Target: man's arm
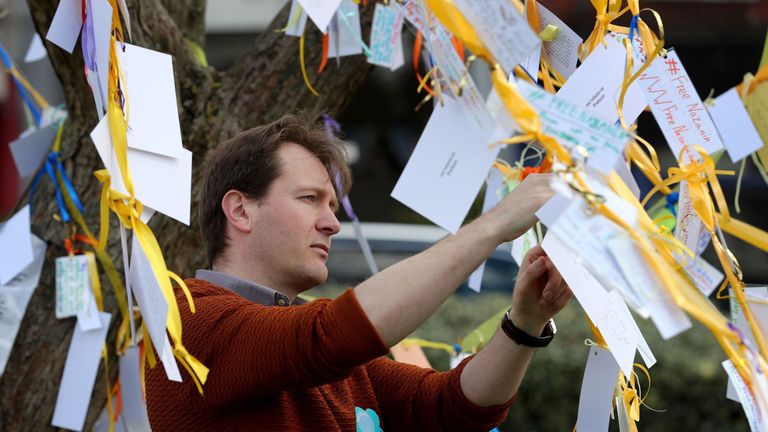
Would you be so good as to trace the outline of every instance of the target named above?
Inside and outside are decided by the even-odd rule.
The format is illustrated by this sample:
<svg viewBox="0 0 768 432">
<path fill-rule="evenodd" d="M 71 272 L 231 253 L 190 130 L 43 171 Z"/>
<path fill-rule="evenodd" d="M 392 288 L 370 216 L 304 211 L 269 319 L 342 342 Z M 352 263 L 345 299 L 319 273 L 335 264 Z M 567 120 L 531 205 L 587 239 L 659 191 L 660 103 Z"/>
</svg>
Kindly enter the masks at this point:
<svg viewBox="0 0 768 432">
<path fill-rule="evenodd" d="M 466 365 L 461 376 L 461 388 L 467 398 L 478 406 L 486 407 L 505 403 L 516 394 L 536 348 L 519 345 L 510 339 L 500 328 L 489 343 Z M 542 333 L 547 321 L 563 308 L 573 295 L 540 246 L 535 246 L 526 256 L 518 273 L 512 304 L 509 315 L 515 326 L 533 336 L 538 336 Z"/>
<path fill-rule="evenodd" d="M 553 195 L 550 185 L 551 175 L 530 175 L 491 211 L 462 228 L 455 236 L 450 236 L 423 252 L 388 268 L 355 287 L 355 295 L 371 322 L 387 345 L 391 347 L 410 334 L 434 312 L 480 264 L 503 242 L 519 237 L 536 222 L 535 211 Z"/>
</svg>

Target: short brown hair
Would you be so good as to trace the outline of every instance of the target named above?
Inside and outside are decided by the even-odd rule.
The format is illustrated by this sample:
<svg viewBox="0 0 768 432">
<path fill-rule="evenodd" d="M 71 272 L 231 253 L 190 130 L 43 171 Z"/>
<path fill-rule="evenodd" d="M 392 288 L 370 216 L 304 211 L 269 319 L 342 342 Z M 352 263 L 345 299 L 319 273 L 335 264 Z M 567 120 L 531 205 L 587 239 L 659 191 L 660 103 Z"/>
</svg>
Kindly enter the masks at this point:
<svg viewBox="0 0 768 432">
<path fill-rule="evenodd" d="M 227 240 L 225 232 L 226 220 L 221 205 L 224 195 L 231 190 L 236 190 L 255 200 L 263 198 L 276 178 L 281 174 L 282 168 L 277 153 L 283 143 L 292 142 L 302 146 L 319 159 L 326 169 L 333 183 L 336 194 L 340 198 L 347 194 L 351 181 L 351 174 L 346 162 L 346 154 L 341 139 L 324 128 L 319 116 L 304 113 L 296 115 L 286 115 L 274 122 L 244 131 L 219 145 L 210 155 L 204 164 L 202 184 L 199 195 L 199 222 L 209 266 L 223 253 L 227 245 Z"/>
</svg>

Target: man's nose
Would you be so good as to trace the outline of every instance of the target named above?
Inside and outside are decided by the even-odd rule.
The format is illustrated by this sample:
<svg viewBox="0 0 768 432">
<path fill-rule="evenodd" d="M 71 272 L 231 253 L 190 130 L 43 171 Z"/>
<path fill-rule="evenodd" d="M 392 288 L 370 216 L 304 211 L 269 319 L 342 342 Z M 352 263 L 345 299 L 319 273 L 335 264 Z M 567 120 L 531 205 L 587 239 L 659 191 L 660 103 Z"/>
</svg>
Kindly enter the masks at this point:
<svg viewBox="0 0 768 432">
<path fill-rule="evenodd" d="M 334 212 L 329 208 L 328 208 L 320 218 L 318 221 L 317 229 L 323 232 L 330 236 L 337 234 L 340 230 L 340 223 Z"/>
</svg>

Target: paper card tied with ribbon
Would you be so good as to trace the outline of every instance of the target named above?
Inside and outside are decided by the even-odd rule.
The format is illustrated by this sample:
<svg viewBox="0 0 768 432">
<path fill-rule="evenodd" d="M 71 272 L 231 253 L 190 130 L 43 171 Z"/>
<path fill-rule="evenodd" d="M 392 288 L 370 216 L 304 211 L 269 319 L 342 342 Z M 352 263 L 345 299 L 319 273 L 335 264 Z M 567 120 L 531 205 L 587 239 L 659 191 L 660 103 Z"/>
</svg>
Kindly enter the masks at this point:
<svg viewBox="0 0 768 432">
<path fill-rule="evenodd" d="M 632 373 L 632 368 L 635 352 L 639 343 L 640 332 L 632 316 L 617 291 L 608 292 L 583 264 L 583 260 L 576 254 L 561 243 L 558 237 L 549 233 L 542 242 L 542 246 L 553 263 L 570 287 L 579 303 L 604 338 L 608 348 L 622 371 L 628 376 Z"/>
<path fill-rule="evenodd" d="M 541 47 L 541 42 L 521 13 L 516 9 L 512 2 L 505 0 L 453 0 L 456 6 L 464 17 L 473 27 L 484 44 L 504 70 L 508 74 L 529 55 L 534 48 Z"/>
<path fill-rule="evenodd" d="M 359 6 L 351 0 L 342 0 L 333 18 L 329 23 L 328 32 L 329 39 L 327 56 L 330 58 L 363 54 L 363 44 L 359 10 Z"/>
<path fill-rule="evenodd" d="M 299 0 L 299 1 L 309 17 L 322 32 L 326 33 L 329 24 L 340 4 L 342 0 Z"/>
<path fill-rule="evenodd" d="M 370 39 L 370 47 L 371 53 L 368 58 L 368 62 L 376 65 L 387 67 L 394 70 L 404 64 L 404 59 L 401 36 L 404 17 L 392 4 L 388 5 L 384 5 L 380 3 L 376 3 Z"/>
<path fill-rule="evenodd" d="M 615 124 L 591 113 L 571 103 L 536 86 L 520 81 L 518 87 L 521 94 L 537 111 L 541 120 L 544 133 L 557 139 L 560 144 L 569 149 L 579 146 L 588 152 L 587 166 L 593 168 L 603 174 L 609 174 L 619 162 L 623 162 L 623 152 L 625 147 L 630 140 L 629 134 Z"/>
<path fill-rule="evenodd" d="M 554 38 L 550 41 L 544 41 L 542 55 L 552 68 L 567 79 L 577 70 L 578 48 L 583 41 L 578 35 L 553 13 L 537 2 L 536 7 L 540 23 L 540 31 L 550 25 L 557 27 L 558 31 Z"/>
<path fill-rule="evenodd" d="M 76 255 L 56 258 L 56 317 L 60 319 L 74 316 L 85 311 L 88 306 L 89 294 L 91 287 L 88 271 L 88 264 L 85 255 Z"/>
<path fill-rule="evenodd" d="M 698 144 L 710 154 L 724 148 L 717 131 L 681 62 L 675 51 L 671 49 L 665 58 L 660 56 L 654 59 L 646 71 L 641 74 L 636 81 L 644 93 L 649 104 L 651 111 L 676 159 L 684 149 L 689 161 L 700 160 L 691 147 Z"/>
<path fill-rule="evenodd" d="M 429 49 L 440 72 L 445 79 L 447 88 L 443 90 L 443 98 L 448 95 L 448 89 L 473 121 L 483 130 L 487 131 L 492 130 L 495 125 L 493 117 L 487 108 L 486 104 L 475 83 L 455 49 L 451 41 L 450 33 L 435 20 L 430 40 Z"/>
<path fill-rule="evenodd" d="M 763 147 L 763 143 L 757 130 L 752 122 L 736 88 L 732 88 L 713 100 L 712 104 L 707 106 L 707 110 L 716 126 L 725 147 L 732 161 L 737 162 Z"/>
<path fill-rule="evenodd" d="M 618 105 L 624 80 L 626 57 L 626 50 L 621 41 L 624 37 L 611 34 L 604 38 L 605 45 L 600 44 L 595 49 L 576 70 L 559 91 L 558 96 L 594 114 L 611 122 L 619 121 Z M 628 88 L 622 107 L 622 115 L 627 125 L 634 123 L 637 118 L 647 105 L 646 99 L 638 85 L 634 83 Z"/>
</svg>

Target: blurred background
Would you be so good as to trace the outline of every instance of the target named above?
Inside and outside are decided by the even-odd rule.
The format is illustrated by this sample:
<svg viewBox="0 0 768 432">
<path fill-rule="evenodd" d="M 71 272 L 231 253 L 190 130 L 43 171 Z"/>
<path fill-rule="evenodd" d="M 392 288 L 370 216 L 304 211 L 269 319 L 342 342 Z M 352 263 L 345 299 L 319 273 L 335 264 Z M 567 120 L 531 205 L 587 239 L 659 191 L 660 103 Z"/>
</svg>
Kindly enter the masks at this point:
<svg viewBox="0 0 768 432">
<path fill-rule="evenodd" d="M 375 67 L 352 105 L 338 118 L 350 147 L 354 184 L 350 196 L 356 213 L 366 225 L 378 266 L 382 269 L 427 247 L 446 234 L 389 196 L 431 112 L 429 104 L 415 112 L 414 108 L 423 98 L 416 93 L 417 81 L 411 64 L 413 36 L 408 29 L 403 36 L 406 64 L 396 71 Z M 768 0 L 643 0 L 640 7 L 656 9 L 663 18 L 667 47 L 675 47 L 702 99 L 711 94 L 717 96 L 740 82 L 745 73 L 757 71 L 768 27 Z M 652 385 L 639 425 L 641 431 L 732 431 L 749 430 L 740 405 L 725 399 L 725 375 L 719 363 L 726 357 L 706 330 L 698 326 L 670 341 L 663 341 L 653 326 L 639 318 L 639 325 L 660 363 L 651 369 Z M 519 400 L 502 430 L 531 431 L 571 430 L 575 423 L 581 379 L 588 350 L 583 342 L 590 334 L 580 307 L 574 301 L 558 318 L 559 335 L 550 347 L 538 353 L 523 385 Z M 506 247 L 495 252 L 487 267 L 481 295 L 462 287 L 415 335 L 440 342 L 453 343 L 509 303 L 517 269 Z M 255 36 L 262 32 L 287 0 L 218 0 L 209 2 L 206 15 L 207 36 L 204 48 L 211 67 L 226 68 L 246 50 Z M 35 33 L 25 1 L 0 0 L 0 38 L 32 83 L 54 105 L 63 101 L 57 77 L 47 60 L 22 62 Z M 369 271 L 348 224 L 335 242 L 329 262 L 331 279 L 309 294 L 332 297 L 369 276 Z M 7 144 L 21 133 L 25 123 L 18 95 L 5 74 L 0 75 L 0 187 L 4 192 L 18 188 Z M 768 219 L 760 212 L 768 202 L 768 188 L 749 162 L 742 182 L 740 219 L 768 231 Z M 594 10 L 589 0 L 540 0 L 541 4 L 551 10 L 585 39 L 594 25 Z M 728 237 L 728 245 L 742 263 L 746 282 L 760 284 L 768 283 L 768 255 L 732 237 Z M 655 145 L 665 169 L 675 163 L 651 114 L 643 113 L 639 121 L 638 133 Z M 482 92 L 491 88 L 482 64 L 476 61 L 472 73 Z M 436 369 L 448 369 L 448 353 L 426 351 Z M 727 176 L 720 179 L 732 210 L 736 178 Z M 1 201 L 8 193 L 0 193 L 0 214 L 8 211 L 12 203 Z M 726 155 L 718 166 L 723 169 L 736 169 Z M 478 216 L 479 199 L 467 218 Z M 728 302 L 714 300 L 727 314 Z M 511 159 L 516 151 L 507 149 L 505 155 Z M 334 73 L 333 61 L 324 73 Z M 649 386 L 644 378 L 640 380 L 645 392 Z M 716 262 L 710 250 L 704 257 Z"/>
</svg>

